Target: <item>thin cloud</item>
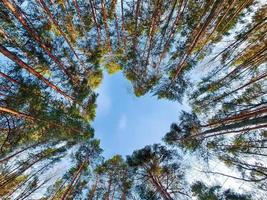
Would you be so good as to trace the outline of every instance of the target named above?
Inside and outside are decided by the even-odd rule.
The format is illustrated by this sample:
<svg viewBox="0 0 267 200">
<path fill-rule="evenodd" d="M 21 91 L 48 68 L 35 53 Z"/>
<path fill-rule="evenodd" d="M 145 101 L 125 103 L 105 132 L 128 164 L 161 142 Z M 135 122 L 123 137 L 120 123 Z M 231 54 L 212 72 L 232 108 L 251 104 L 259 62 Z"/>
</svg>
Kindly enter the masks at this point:
<svg viewBox="0 0 267 200">
<path fill-rule="evenodd" d="M 121 131 L 126 129 L 127 125 L 127 118 L 125 114 L 121 115 L 121 116 L 118 123 L 118 130 Z"/>
</svg>

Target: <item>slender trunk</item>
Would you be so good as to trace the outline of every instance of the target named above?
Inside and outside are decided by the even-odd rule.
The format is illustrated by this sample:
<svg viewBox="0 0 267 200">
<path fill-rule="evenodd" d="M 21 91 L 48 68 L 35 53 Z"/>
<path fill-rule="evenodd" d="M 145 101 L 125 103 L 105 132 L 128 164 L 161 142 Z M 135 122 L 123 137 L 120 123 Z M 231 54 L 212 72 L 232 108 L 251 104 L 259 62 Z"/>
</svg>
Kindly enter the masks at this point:
<svg viewBox="0 0 267 200">
<path fill-rule="evenodd" d="M 109 200 L 110 198 L 108 197 L 110 197 L 112 182 L 112 175 L 109 176 L 108 185 L 108 190 L 107 191 L 105 200 Z"/>
<path fill-rule="evenodd" d="M 267 157 L 267 154 L 263 154 L 259 153 L 250 152 L 238 151 L 238 153 L 243 154 L 245 154 L 257 156 L 262 156 Z"/>
<path fill-rule="evenodd" d="M 253 56 L 252 60 L 248 60 L 248 59 L 241 64 L 242 65 L 237 66 L 238 68 L 242 67 L 242 69 L 237 72 L 240 72 L 235 74 L 237 75 L 233 76 L 230 76 L 228 83 L 231 83 L 234 79 L 235 81 L 236 77 L 241 77 L 239 76 L 245 77 L 244 73 L 248 73 L 252 71 L 254 71 L 254 69 L 259 67 L 263 62 L 264 64 L 267 54 L 267 52 L 265 52 L 267 49 L 267 47 L 263 52 L 259 52 L 255 55 Z M 261 54 L 262 53 L 264 54 Z"/>
<path fill-rule="evenodd" d="M 258 130 L 267 128 L 267 125 L 265 124 L 261 125 L 260 125 L 249 128 L 245 128 L 237 130 L 232 130 L 224 132 L 214 133 L 215 134 L 205 136 L 206 134 L 208 134 L 204 132 L 204 133 L 199 134 L 187 137 L 189 138 L 187 139 L 195 138 L 200 137 L 198 136 L 205 135 L 200 139 L 205 139 L 218 136 L 229 134 L 238 133 L 236 134 L 243 133 L 247 133 L 252 130 Z"/>
<path fill-rule="evenodd" d="M 43 142 L 38 142 L 38 143 L 30 145 L 12 154 L 0 160 L 0 163 L 6 162 L 7 161 L 23 152 L 31 148 L 33 148 L 37 146 Z M 0 106 L 0 110 L 1 112 L 1 108 Z"/>
<path fill-rule="evenodd" d="M 233 7 L 236 1 L 237 0 L 233 0 L 233 2 L 231 2 L 224 14 L 219 20 L 216 24 L 212 31 L 205 40 L 205 41 L 200 50 L 199 49 L 197 55 L 199 54 L 204 47 L 207 42 L 208 42 L 210 38 L 221 24 L 227 15 L 228 14 L 229 14 L 230 9 Z"/>
<path fill-rule="evenodd" d="M 228 27 L 228 26 L 237 15 L 240 14 L 241 10 L 242 12 L 245 7 L 246 6 L 251 2 L 253 1 L 251 0 L 245 0 L 241 5 L 236 11 L 233 16 L 229 19 L 228 19 L 226 24 L 224 26 L 223 30 L 221 32 L 223 33 Z"/>
<path fill-rule="evenodd" d="M 98 173 L 96 176 L 96 180 L 94 185 L 93 186 L 92 190 L 90 191 L 88 199 L 91 200 L 93 200 L 94 196 L 95 198 L 95 193 L 97 189 L 98 185 L 99 177 Z"/>
<path fill-rule="evenodd" d="M 126 48 L 126 40 L 125 31 L 124 33 L 125 29 L 124 15 L 123 0 L 121 0 L 121 19 L 122 23 L 121 28 L 122 26 L 122 34 L 121 35 L 123 39 L 124 45 Z"/>
<path fill-rule="evenodd" d="M 72 179 L 69 185 L 63 194 L 61 198 L 61 200 L 63 200 L 67 199 L 68 196 L 71 189 L 77 178 L 81 173 L 83 168 L 86 163 L 86 161 L 84 161 L 80 166 L 78 170 Z"/>
<path fill-rule="evenodd" d="M 264 18 L 250 29 L 234 42 L 227 47 L 225 48 L 210 60 L 207 64 L 209 64 L 215 60 L 221 55 L 228 51 L 230 51 L 230 50 L 235 48 L 239 45 L 240 45 L 245 41 L 246 41 L 247 37 L 248 39 L 250 35 L 256 30 L 258 29 L 256 28 L 261 28 L 261 26 L 263 26 L 265 21 L 267 18 L 266 16 L 265 18 Z"/>
<path fill-rule="evenodd" d="M 137 40 L 138 34 L 137 30 L 138 26 L 138 19 L 140 12 L 140 0 L 137 0 L 136 4 L 135 17 L 134 15 L 135 25 L 134 31 L 133 42 L 133 50 L 136 55 L 137 49 Z"/>
<path fill-rule="evenodd" d="M 243 85 L 239 87 L 234 90 L 232 90 L 232 91 L 222 95 L 222 96 L 216 98 L 212 101 L 216 102 L 222 99 L 223 99 L 228 96 L 248 86 L 267 77 L 267 72 L 264 73 L 257 77 L 252 78 L 250 81 Z"/>
<path fill-rule="evenodd" d="M 3 77 L 11 82 L 15 83 L 19 85 L 21 84 L 16 80 L 7 75 L 0 71 L 0 76 Z"/>
<path fill-rule="evenodd" d="M 101 0 L 102 16 L 103 14 L 104 25 L 106 33 L 108 47 L 109 51 L 113 50 L 111 48 L 111 43 L 109 30 L 107 20 L 107 13 L 104 0 Z"/>
<path fill-rule="evenodd" d="M 248 149 L 246 148 L 250 149 L 251 148 L 255 149 L 259 148 L 259 149 L 263 148 L 267 148 L 267 147 L 261 146 L 258 145 L 263 145 L 267 140 L 267 139 L 262 139 L 264 140 L 247 141 L 246 140 L 244 144 L 237 145 L 235 144 L 228 145 L 226 144 L 216 144 L 215 146 L 220 148 L 220 150 L 224 151 L 228 149 L 238 149 L 238 148 L 242 150 L 243 149 Z M 258 143 L 260 144 L 257 144 Z"/>
<path fill-rule="evenodd" d="M 115 21 L 115 25 L 117 37 L 117 43 L 119 49 L 120 46 L 120 35 L 119 31 L 118 18 L 116 12 L 116 10 L 114 14 Z"/>
<path fill-rule="evenodd" d="M 172 79 L 173 82 L 184 68 L 186 66 L 186 62 L 188 58 L 191 54 L 191 53 L 196 45 L 199 39 L 205 31 L 206 30 L 208 26 L 211 22 L 213 18 L 216 13 L 216 9 L 217 10 L 219 6 L 221 1 L 220 0 L 216 0 L 209 14 L 206 19 L 206 20 L 201 27 L 197 33 L 187 51 L 182 57 L 181 61 L 178 64 L 176 68 L 176 72 L 173 78 Z"/>
<path fill-rule="evenodd" d="M 159 59 L 158 63 L 155 68 L 157 69 L 160 65 L 162 61 L 162 60 L 167 52 L 168 48 L 169 50 L 170 43 L 173 38 L 175 34 L 175 30 L 183 14 L 188 2 L 188 0 L 185 0 L 185 2 L 184 4 L 184 0 L 181 0 L 180 7 L 174 22 L 173 23 L 170 30 L 170 33 L 167 40 L 159 57 Z"/>
<path fill-rule="evenodd" d="M 65 97 L 70 100 L 74 100 L 75 99 L 64 92 L 59 88 L 44 77 L 39 73 L 33 69 L 33 68 L 28 65 L 17 56 L 16 55 L 12 53 L 3 46 L 0 43 L 0 52 L 7 57 L 13 61 L 19 66 L 24 69 L 25 69 L 30 73 L 32 74 L 40 80 L 42 81 L 51 88 Z"/>
<path fill-rule="evenodd" d="M 60 68 L 68 77 L 71 81 L 75 83 L 76 82 L 72 77 L 65 67 L 54 54 L 53 55 L 49 48 L 42 40 L 35 30 L 31 29 L 27 22 L 22 15 L 23 15 L 13 4 L 8 1 L 10 0 L 2 0 L 3 3 L 13 14 L 23 26 L 29 34 L 40 46 L 49 56 Z"/>
<path fill-rule="evenodd" d="M 156 179 L 158 182 L 158 184 L 162 190 L 169 200 L 172 200 L 172 198 L 170 194 L 165 187 L 164 187 L 159 179 L 160 178 L 156 178 Z"/>
<path fill-rule="evenodd" d="M 242 121 L 240 122 L 234 123 L 236 124 L 225 125 L 204 131 L 203 132 L 188 136 L 184 138 L 177 139 L 177 141 L 186 141 L 191 140 L 197 138 L 201 138 L 199 139 L 203 140 L 207 138 L 223 135 L 236 133 L 247 132 L 251 131 L 252 130 L 258 130 L 263 129 L 267 127 L 267 116 L 263 116 L 263 117 L 256 118 Z M 253 124 L 253 128 L 248 126 L 252 126 Z M 243 128 L 243 127 L 247 127 L 248 128 Z"/>
<path fill-rule="evenodd" d="M 98 47 L 99 46 L 100 46 L 101 37 L 101 33 L 100 26 L 97 21 L 97 18 L 94 6 L 94 2 L 93 4 L 92 0 L 89 0 L 90 5 L 93 18 L 93 20 L 95 24 L 97 31 L 98 38 L 97 36 Z"/>
<path fill-rule="evenodd" d="M 205 127 L 212 126 L 218 124 L 225 124 L 230 122 L 243 120 L 246 119 L 253 117 L 256 117 L 262 114 L 267 113 L 267 107 L 262 107 L 264 108 L 261 108 L 247 112 L 244 111 L 241 113 L 230 117 L 217 120 L 214 122 L 212 122 L 206 125 L 201 126 L 201 127 Z"/>
<path fill-rule="evenodd" d="M 149 173 L 149 176 L 152 183 L 156 188 L 156 190 L 160 193 L 161 197 L 165 200 L 173 200 L 171 196 L 163 189 L 153 175 L 154 174 Z"/>
<path fill-rule="evenodd" d="M 40 3 L 45 11 L 49 17 L 50 21 L 54 24 L 57 29 L 63 37 L 72 51 L 79 62 L 81 63 L 80 59 L 73 47 L 71 43 L 64 32 L 63 31 L 54 17 L 47 6 L 46 5 L 44 1 L 45 0 L 39 0 Z"/>
<path fill-rule="evenodd" d="M 177 4 L 178 0 L 174 0 L 174 2 L 170 13 L 167 20 L 166 24 L 163 28 L 162 36 L 160 46 L 161 48 L 161 45 L 164 39 L 166 32 L 167 29 L 169 25 L 171 19 L 173 15 L 173 13 Z"/>
<path fill-rule="evenodd" d="M 255 59 L 259 56 L 260 56 L 261 53 L 265 53 L 263 52 L 266 51 L 267 48 L 266 47 L 256 53 L 256 55 L 253 55 L 249 58 L 243 63 L 235 67 L 235 69 L 234 69 L 225 76 L 216 82 L 218 84 L 224 81 L 229 77 L 233 75 L 242 67 L 242 69 L 246 68 L 247 67 L 254 62 Z M 235 60 L 238 55 L 239 57 L 240 55 L 239 53 L 236 57 L 235 55 L 235 58 L 232 59 L 231 62 Z M 227 65 L 230 64 L 229 62 Z"/>
<path fill-rule="evenodd" d="M 23 183 L 18 184 L 16 188 L 7 194 L 8 195 L 7 198 L 8 198 L 13 194 L 27 182 L 31 179 L 36 176 L 46 168 L 49 167 L 50 163 L 54 162 L 52 160 L 51 162 L 46 165 L 45 165 L 39 169 L 28 177 L 27 178 L 27 179 L 22 182 Z"/>
<path fill-rule="evenodd" d="M 207 171 L 209 172 L 203 171 L 200 172 L 208 173 L 216 175 L 226 176 L 224 177 L 232 178 L 234 179 L 243 181 L 248 182 L 260 182 L 267 179 L 267 177 L 264 177 L 260 179 L 249 179 L 241 178 L 230 175 L 225 174 L 223 173 L 217 172 Z"/>
<path fill-rule="evenodd" d="M 80 25 L 82 28 L 83 33 L 85 36 L 86 40 L 88 40 L 87 33 L 86 31 L 84 22 L 82 18 L 80 8 L 78 3 L 77 0 L 72 0 L 74 1 L 75 9 L 78 15 L 80 23 Z M 83 63 L 84 62 L 80 62 L 80 64 L 84 67 L 85 67 Z"/>
<path fill-rule="evenodd" d="M 16 178 L 17 177 L 22 174 L 27 170 L 31 168 L 33 165 L 37 163 L 43 159 L 47 157 L 47 155 L 43 156 L 42 156 L 37 159 L 31 163 L 27 165 L 26 164 L 26 168 L 23 164 L 23 168 L 18 170 L 18 172 L 16 172 L 12 173 L 8 179 L 0 183 L 0 187 L 2 187 L 6 185 Z"/>
<path fill-rule="evenodd" d="M 65 180 L 60 186 L 54 193 L 52 197 L 51 195 L 48 200 L 54 200 L 56 197 L 58 193 L 59 191 L 60 193 L 60 190 L 64 187 L 65 183 L 69 180 L 67 179 L 65 179 Z"/>
<path fill-rule="evenodd" d="M 70 130 L 79 134 L 81 134 L 81 131 L 75 128 L 63 126 L 63 125 L 53 122 L 47 121 L 45 119 L 35 118 L 24 113 L 16 111 L 15 110 L 3 107 L 0 106 L 0 113 L 3 112 L 8 113 L 17 117 L 21 118 L 25 118 L 25 119 L 33 122 L 34 121 L 39 121 L 44 122 L 52 126 L 63 128 L 67 129 L 65 130 Z"/>
<path fill-rule="evenodd" d="M 47 179 L 44 181 L 39 185 L 35 188 L 22 198 L 17 199 L 19 200 L 22 200 L 26 199 L 32 194 L 46 184 L 51 178 L 50 178 L 48 179 Z"/>
<path fill-rule="evenodd" d="M 34 121 L 34 118 L 26 114 L 19 112 L 15 111 L 15 110 L 3 107 L 0 106 L 0 113 L 3 112 L 8 113 L 12 115 L 14 115 L 20 118 L 25 118 L 31 121 Z"/>
<path fill-rule="evenodd" d="M 74 2 L 75 9 L 77 13 L 80 20 L 80 22 L 82 22 L 81 18 L 81 14 L 79 6 L 77 2 L 77 0 L 73 0 Z"/>
<path fill-rule="evenodd" d="M 152 15 L 152 17 L 149 29 L 146 44 L 147 42 L 148 44 L 148 50 L 146 51 L 144 52 L 147 52 L 146 60 L 145 62 L 145 66 L 149 65 L 150 52 L 151 52 L 153 38 L 154 36 L 155 28 L 158 22 L 158 18 L 161 16 L 159 16 L 160 14 L 159 10 L 161 7 L 161 2 L 158 2 L 161 0 L 159 0 L 156 2 L 156 6 Z M 147 44 L 145 46 L 145 50 L 146 50 L 146 46 Z"/>
</svg>

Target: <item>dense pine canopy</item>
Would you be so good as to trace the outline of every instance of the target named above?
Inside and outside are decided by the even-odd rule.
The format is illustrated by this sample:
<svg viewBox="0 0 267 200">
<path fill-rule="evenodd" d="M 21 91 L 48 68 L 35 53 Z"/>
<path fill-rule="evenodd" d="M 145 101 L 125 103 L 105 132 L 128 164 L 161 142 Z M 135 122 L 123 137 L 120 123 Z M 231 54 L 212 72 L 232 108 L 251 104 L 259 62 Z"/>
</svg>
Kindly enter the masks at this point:
<svg viewBox="0 0 267 200">
<path fill-rule="evenodd" d="M 265 1 L 255 0 L 77 0 L 0 0 L 0 199 L 35 199 L 50 200 L 63 199 L 114 200 L 138 199 L 157 200 L 191 199 L 206 200 L 236 200 L 265 199 L 267 192 L 267 16 L 267 5 Z M 106 71 L 110 75 L 120 72 L 131 82 L 134 93 L 137 97 L 150 94 L 162 99 L 188 104 L 191 109 L 180 113 L 176 122 L 170 122 L 170 131 L 162 134 L 163 139 L 161 144 L 149 144 L 124 158 L 118 154 L 108 159 L 103 158 L 100 142 L 94 135 L 94 128 L 92 124 L 96 115 L 98 90 Z M 245 185 L 250 189 L 245 191 L 223 186 L 225 178 L 236 180 L 237 186 Z M 46 172 L 55 174 L 55 169 L 63 162 L 68 163 L 68 169 L 63 169 L 55 176 L 48 176 Z M 210 184 L 204 177 L 222 177 L 217 184 Z M 224 168 L 209 167 L 215 162 Z M 194 170 L 197 164 L 200 170 Z"/>
</svg>

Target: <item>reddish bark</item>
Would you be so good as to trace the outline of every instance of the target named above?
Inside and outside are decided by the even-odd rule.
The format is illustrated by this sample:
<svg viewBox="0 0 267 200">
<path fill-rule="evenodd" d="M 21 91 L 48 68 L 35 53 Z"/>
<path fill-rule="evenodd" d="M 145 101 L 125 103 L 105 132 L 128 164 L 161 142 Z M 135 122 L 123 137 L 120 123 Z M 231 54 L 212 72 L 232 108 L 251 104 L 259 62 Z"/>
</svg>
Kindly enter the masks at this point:
<svg viewBox="0 0 267 200">
<path fill-rule="evenodd" d="M 218 1 L 216 0 L 210 12 L 205 21 L 201 26 L 199 30 L 191 43 L 191 44 L 188 49 L 186 53 L 183 55 L 181 60 L 178 64 L 176 68 L 176 72 L 173 78 L 172 79 L 173 82 L 184 68 L 186 66 L 186 62 L 188 58 L 191 54 L 198 41 L 207 28 L 211 22 L 216 13 L 216 11 L 220 5 L 220 1 Z"/>
<path fill-rule="evenodd" d="M 97 20 L 96 12 L 94 6 L 94 2 L 93 4 L 92 0 L 89 0 L 90 5 L 93 18 L 93 20 L 97 29 L 97 33 L 98 37 L 97 36 L 98 46 L 100 46 L 101 37 L 101 33 L 100 26 Z"/>
<path fill-rule="evenodd" d="M 39 0 L 40 3 L 47 14 L 48 14 L 49 18 L 54 25 L 55 25 L 57 29 L 64 38 L 70 48 L 74 54 L 75 56 L 79 61 L 80 62 L 79 56 L 77 54 L 69 40 L 66 35 L 62 30 L 58 23 L 52 14 L 49 9 L 46 5 L 44 1 L 45 0 Z"/>
<path fill-rule="evenodd" d="M 74 100 L 75 99 L 64 92 L 62 90 L 52 83 L 31 67 L 28 65 L 17 56 L 16 55 L 12 53 L 3 46 L 0 43 L 0 52 L 7 57 L 16 63 L 17 65 L 26 70 L 30 73 L 32 74 L 40 80 L 42 81 L 51 88 L 65 97 L 70 100 Z"/>
<path fill-rule="evenodd" d="M 80 166 L 77 172 L 76 172 L 69 185 L 63 194 L 61 198 L 61 200 L 63 200 L 67 199 L 68 195 L 69 195 L 70 191 L 76 180 L 81 173 L 83 168 L 86 163 L 86 161 L 84 161 Z"/>
<path fill-rule="evenodd" d="M 23 26 L 29 34 L 40 46 L 49 56 L 60 68 L 68 77 L 72 82 L 76 82 L 75 81 L 65 67 L 53 53 L 51 52 L 50 47 L 47 46 L 47 44 L 45 44 L 35 30 L 30 27 L 27 22 L 24 18 L 23 15 L 19 9 L 7 0 L 2 0 L 3 3 L 13 14 Z"/>
<path fill-rule="evenodd" d="M 103 14 L 104 25 L 106 33 L 108 48 L 111 52 L 111 43 L 109 30 L 107 22 L 107 13 L 104 0 L 101 0 L 102 16 Z"/>
</svg>

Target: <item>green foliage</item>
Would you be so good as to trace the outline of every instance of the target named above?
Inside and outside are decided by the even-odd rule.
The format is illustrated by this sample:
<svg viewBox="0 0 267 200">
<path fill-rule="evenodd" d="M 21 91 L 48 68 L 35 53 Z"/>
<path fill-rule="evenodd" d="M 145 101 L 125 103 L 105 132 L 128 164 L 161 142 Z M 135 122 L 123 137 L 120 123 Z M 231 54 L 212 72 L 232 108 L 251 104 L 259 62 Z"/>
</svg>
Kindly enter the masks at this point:
<svg viewBox="0 0 267 200">
<path fill-rule="evenodd" d="M 96 71 L 91 73 L 90 74 L 88 78 L 88 84 L 91 88 L 95 89 L 96 88 L 101 84 L 103 77 L 103 73 L 100 71 Z"/>
<path fill-rule="evenodd" d="M 190 199 L 189 187 L 184 175 L 189 169 L 185 170 L 181 157 L 176 152 L 201 155 L 206 161 L 218 158 L 228 166 L 237 169 L 241 176 L 237 179 L 243 179 L 254 184 L 258 190 L 266 190 L 266 168 L 263 159 L 266 155 L 266 75 L 265 71 L 266 55 L 266 5 L 257 4 L 253 1 L 174 1 L 168 0 L 146 1 L 103 1 L 62 1 L 16 1 L 6 0 L 0 2 L 0 50 L 1 54 L 0 69 L 0 196 L 4 199 L 30 199 L 50 183 L 46 194 L 39 199 L 83 199 L 86 193 L 89 199 L 135 199 L 135 195 L 142 199 Z M 168 146 L 161 144 L 148 145 L 136 151 L 125 161 L 122 156 L 116 155 L 105 161 L 101 154 L 100 141 L 94 138 L 94 130 L 91 124 L 96 116 L 96 90 L 102 82 L 104 69 L 111 75 L 121 71 L 130 82 L 137 97 L 150 93 L 160 99 L 164 99 L 181 103 L 186 99 L 191 107 L 190 111 L 180 113 L 178 121 L 172 124 L 170 130 L 163 139 Z M 223 191 L 220 186 L 207 187 L 204 183 L 198 182 L 192 186 L 192 193 L 196 198 L 206 200 L 232 200 L 237 199 L 248 200 L 249 196 L 237 194 L 229 190 Z M 51 170 L 53 175 L 57 162 L 67 162 L 68 167 L 60 172 L 63 176 L 44 181 L 44 172 Z"/>
<path fill-rule="evenodd" d="M 111 75 L 120 71 L 122 68 L 120 65 L 115 62 L 111 61 L 112 62 L 108 62 L 106 65 L 106 68 L 109 74 L 111 74 Z"/>
<path fill-rule="evenodd" d="M 196 196 L 198 200 L 238 200 L 236 199 L 243 200 L 249 200 L 251 199 L 250 195 L 236 193 L 229 189 L 224 191 L 223 192 L 221 186 L 217 186 L 219 185 L 209 187 L 203 183 L 198 181 L 199 182 L 194 183 L 191 187 L 193 195 L 194 196 Z"/>
</svg>

